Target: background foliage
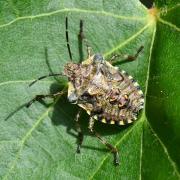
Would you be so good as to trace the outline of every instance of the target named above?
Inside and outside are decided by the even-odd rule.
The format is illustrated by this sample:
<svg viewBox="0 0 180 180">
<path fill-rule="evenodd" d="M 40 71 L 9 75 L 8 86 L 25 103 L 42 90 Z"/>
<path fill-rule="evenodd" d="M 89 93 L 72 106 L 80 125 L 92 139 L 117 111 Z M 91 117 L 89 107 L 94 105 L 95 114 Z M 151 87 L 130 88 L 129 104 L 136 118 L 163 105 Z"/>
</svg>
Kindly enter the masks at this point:
<svg viewBox="0 0 180 180">
<path fill-rule="evenodd" d="M 178 110 L 180 105 L 179 61 L 179 49 L 177 44 L 180 40 L 180 23 L 178 19 L 180 11 L 178 1 L 156 1 L 155 8 L 148 10 L 137 0 L 124 1 L 120 0 L 105 1 L 101 0 L 97 1 L 63 0 L 28 1 L 2 0 L 0 4 L 0 94 L 1 98 L 0 105 L 1 113 L 0 124 L 0 179 L 129 179 L 146 179 L 175 180 L 179 179 L 180 157 L 179 149 L 180 145 L 180 115 Z M 29 89 L 28 85 L 33 79 L 51 72 L 63 72 L 63 67 L 69 60 L 65 40 L 65 27 L 64 22 L 67 15 L 69 19 L 69 33 L 74 62 L 78 62 L 82 57 L 80 44 L 78 44 L 79 20 L 83 19 L 85 23 L 85 34 L 94 52 L 101 52 L 107 59 L 114 53 L 122 52 L 131 54 L 135 53 L 139 46 L 144 45 L 144 49 L 137 61 L 126 64 L 117 64 L 120 68 L 125 70 L 138 80 L 145 94 L 146 102 L 145 109 L 137 122 L 132 125 L 124 127 L 111 126 L 97 122 L 95 129 L 119 149 L 121 157 L 121 163 L 120 167 L 114 167 L 112 163 L 113 159 L 110 153 L 94 138 L 87 132 L 88 118 L 85 112 L 80 119 L 85 136 L 81 155 L 76 154 L 76 133 L 74 127 L 74 118 L 77 112 L 77 107 L 68 103 L 65 95 L 55 101 L 48 100 L 44 103 L 34 103 L 28 110 L 23 105 L 37 94 L 46 94 L 56 92 L 62 89 L 67 83 L 66 79 L 49 79 L 39 82 Z M 82 58 L 86 58 L 85 50 Z"/>
</svg>

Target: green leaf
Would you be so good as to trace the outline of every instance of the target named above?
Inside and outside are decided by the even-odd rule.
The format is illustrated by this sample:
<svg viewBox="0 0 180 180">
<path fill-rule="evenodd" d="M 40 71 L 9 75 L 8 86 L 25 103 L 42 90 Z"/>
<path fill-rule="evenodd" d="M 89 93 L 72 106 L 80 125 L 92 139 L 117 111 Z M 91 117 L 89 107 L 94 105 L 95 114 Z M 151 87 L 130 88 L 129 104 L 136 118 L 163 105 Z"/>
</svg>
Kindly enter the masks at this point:
<svg viewBox="0 0 180 180">
<path fill-rule="evenodd" d="M 0 179 L 7 179 L 126 179 L 179 180 L 180 158 L 179 150 L 180 144 L 180 115 L 178 111 L 180 107 L 179 59 L 179 49 L 177 44 L 180 40 L 178 15 L 180 5 L 175 1 L 170 1 L 164 6 L 163 1 L 158 1 L 156 6 L 149 11 L 138 1 L 133 0 L 125 1 L 96 1 L 64 0 L 24 1 L 0 1 L 0 94 L 1 98 L 0 105 L 1 122 L 0 141 Z M 23 105 L 38 94 L 47 94 L 59 91 L 67 87 L 67 80 L 63 78 L 51 78 L 41 81 L 31 87 L 27 86 L 33 79 L 54 72 L 62 72 L 64 66 L 69 60 L 65 37 L 65 16 L 69 17 L 69 32 L 71 49 L 73 54 L 73 61 L 78 62 L 81 57 L 81 48 L 78 43 L 79 21 L 83 18 L 85 35 L 94 53 L 99 52 L 105 55 L 107 59 L 114 53 L 122 52 L 123 53 L 134 54 L 142 44 L 145 48 L 136 61 L 119 65 L 123 69 L 133 76 L 140 84 L 145 94 L 146 104 L 143 112 L 135 123 L 126 127 L 111 126 L 97 122 L 95 128 L 102 136 L 119 149 L 121 163 L 119 167 L 114 167 L 112 154 L 95 138 L 90 135 L 87 129 L 88 123 L 88 115 L 84 112 L 80 120 L 85 137 L 80 155 L 75 153 L 77 134 L 74 121 L 77 111 L 77 107 L 68 103 L 65 95 L 54 101 L 48 99 L 45 103 L 36 102 L 28 109 Z M 83 58 L 86 59 L 86 51 L 83 47 Z"/>
</svg>

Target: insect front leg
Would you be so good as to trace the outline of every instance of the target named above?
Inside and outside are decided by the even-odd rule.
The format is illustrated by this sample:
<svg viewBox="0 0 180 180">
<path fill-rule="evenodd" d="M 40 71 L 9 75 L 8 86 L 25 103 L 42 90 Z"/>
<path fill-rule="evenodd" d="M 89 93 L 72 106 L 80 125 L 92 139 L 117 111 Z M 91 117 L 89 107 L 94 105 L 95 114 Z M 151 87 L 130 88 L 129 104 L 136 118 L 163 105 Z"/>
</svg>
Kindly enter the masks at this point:
<svg viewBox="0 0 180 180">
<path fill-rule="evenodd" d="M 27 109 L 28 108 L 36 101 L 41 101 L 42 99 L 49 98 L 54 98 L 63 94 L 65 92 L 62 91 L 55 94 L 43 95 L 37 95 L 31 100 L 26 104 Z"/>
<path fill-rule="evenodd" d="M 95 120 L 93 117 L 90 117 L 89 123 L 89 127 L 88 127 L 91 133 L 97 137 L 100 141 L 100 142 L 106 146 L 114 155 L 114 163 L 115 165 L 119 165 L 119 156 L 117 148 L 112 145 L 105 140 L 105 139 L 100 136 L 100 134 L 99 134 L 93 129 Z"/>
<path fill-rule="evenodd" d="M 119 60 L 116 59 L 118 58 L 122 58 L 124 62 L 125 61 L 132 61 L 136 60 L 136 59 L 141 51 L 142 51 L 144 47 L 142 46 L 140 46 L 135 54 L 133 55 L 123 54 L 125 55 L 121 54 L 117 54 L 113 55 L 109 61 L 113 64 L 113 63 L 117 63 Z"/>
<path fill-rule="evenodd" d="M 84 138 L 84 136 L 81 129 L 80 125 L 79 120 L 81 114 L 81 110 L 79 110 L 76 116 L 75 121 L 76 125 L 75 123 L 76 129 L 76 130 L 78 133 L 77 145 L 77 149 L 76 152 L 79 153 L 80 153 L 81 146 Z"/>
</svg>

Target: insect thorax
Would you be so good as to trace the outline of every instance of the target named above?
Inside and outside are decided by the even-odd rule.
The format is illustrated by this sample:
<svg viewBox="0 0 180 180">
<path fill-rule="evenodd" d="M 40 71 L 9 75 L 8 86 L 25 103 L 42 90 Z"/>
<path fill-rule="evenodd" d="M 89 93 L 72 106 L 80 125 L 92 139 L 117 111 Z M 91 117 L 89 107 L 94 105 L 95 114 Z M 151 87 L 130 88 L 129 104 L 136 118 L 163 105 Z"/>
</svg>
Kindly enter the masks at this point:
<svg viewBox="0 0 180 180">
<path fill-rule="evenodd" d="M 143 94 L 139 87 L 138 83 L 130 76 L 124 71 L 120 71 L 116 68 L 112 66 L 109 62 L 103 60 L 99 54 L 96 54 L 86 60 L 81 64 L 68 63 L 65 67 L 64 73 L 69 77 L 68 99 L 72 103 L 76 103 L 90 114 L 100 121 L 105 122 L 112 124 L 116 123 L 122 125 L 131 122 L 136 119 L 139 112 L 143 107 L 144 101 Z"/>
</svg>

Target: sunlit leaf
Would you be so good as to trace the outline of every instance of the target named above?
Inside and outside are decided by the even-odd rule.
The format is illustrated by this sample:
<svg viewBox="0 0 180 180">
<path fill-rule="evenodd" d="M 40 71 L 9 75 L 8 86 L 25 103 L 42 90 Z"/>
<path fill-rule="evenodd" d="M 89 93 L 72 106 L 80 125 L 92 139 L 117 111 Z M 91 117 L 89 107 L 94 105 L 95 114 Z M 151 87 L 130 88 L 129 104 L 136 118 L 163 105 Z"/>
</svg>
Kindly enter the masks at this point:
<svg viewBox="0 0 180 180">
<path fill-rule="evenodd" d="M 0 1 L 0 94 L 1 98 L 0 105 L 1 122 L 0 141 L 0 179 L 7 179 L 129 179 L 144 179 L 175 180 L 179 179 L 180 157 L 179 153 L 180 141 L 180 114 L 178 110 L 180 106 L 180 85 L 179 81 L 180 73 L 179 53 L 180 31 L 178 18 L 179 4 L 175 1 L 168 1 L 164 6 L 163 1 L 156 2 L 157 6 L 149 10 L 138 1 L 133 0 L 125 1 L 97 1 L 63 0 L 29 1 Z M 63 78 L 50 78 L 39 82 L 30 88 L 28 84 L 38 77 L 54 72 L 55 73 L 62 72 L 64 66 L 69 60 L 65 37 L 65 16 L 69 17 L 69 29 L 70 43 L 74 62 L 78 62 L 82 58 L 81 47 L 78 42 L 79 24 L 81 18 L 84 22 L 84 33 L 94 53 L 99 52 L 103 54 L 107 60 L 115 53 L 134 54 L 141 45 L 145 48 L 136 61 L 117 65 L 125 70 L 139 82 L 145 95 L 146 103 L 145 108 L 135 124 L 124 127 L 111 126 L 97 122 L 95 128 L 100 134 L 119 149 L 121 165 L 117 167 L 113 167 L 113 158 L 110 152 L 95 138 L 90 135 L 87 129 L 89 116 L 84 112 L 81 118 L 82 129 L 85 135 L 81 154 L 76 154 L 76 140 L 77 134 L 74 121 L 77 111 L 77 107 L 69 103 L 66 98 L 66 94 L 54 101 L 49 99 L 43 103 L 37 102 L 27 109 L 24 105 L 37 94 L 47 94 L 59 91 L 67 87 L 67 80 Z M 85 46 L 83 50 L 83 59 L 86 59 Z"/>
</svg>

